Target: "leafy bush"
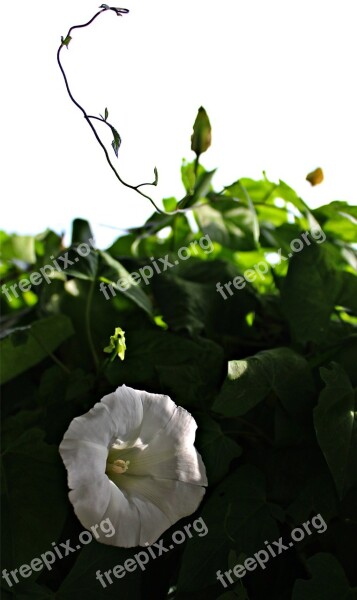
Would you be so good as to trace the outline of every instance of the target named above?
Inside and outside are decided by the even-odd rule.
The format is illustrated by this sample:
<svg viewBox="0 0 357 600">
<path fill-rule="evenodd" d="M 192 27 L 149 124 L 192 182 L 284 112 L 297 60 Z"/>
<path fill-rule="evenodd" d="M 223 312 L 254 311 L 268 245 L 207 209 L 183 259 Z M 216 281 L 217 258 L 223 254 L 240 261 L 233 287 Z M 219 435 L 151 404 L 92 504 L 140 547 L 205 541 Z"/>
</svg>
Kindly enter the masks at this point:
<svg viewBox="0 0 357 600">
<path fill-rule="evenodd" d="M 3 565 L 2 578 L 3 597 L 22 600 L 124 599 L 230 600 L 328 600 L 356 598 L 357 445 L 356 408 L 357 309 L 356 256 L 355 251 L 357 208 L 336 201 L 312 211 L 286 183 L 242 178 L 220 191 L 213 190 L 214 171 L 205 171 L 199 159 L 211 144 L 211 126 L 204 108 L 199 108 L 190 145 L 197 159 L 182 166 L 182 179 L 186 192 L 183 199 L 165 198 L 163 212 L 141 188 L 158 184 L 156 168 L 152 184 L 129 185 L 120 177 L 94 125 L 110 129 L 113 150 L 117 158 L 122 138 L 110 121 L 107 107 L 100 116 L 89 115 L 73 96 L 59 56 L 70 45 L 73 31 L 87 27 L 105 11 L 123 17 L 129 10 L 104 5 L 87 23 L 71 27 L 62 40 L 56 57 L 70 98 L 85 118 L 119 182 L 150 200 L 157 210 L 143 226 L 128 231 L 105 251 L 96 249 L 89 222 L 74 220 L 71 245 L 66 249 L 62 238 L 50 229 L 34 237 L 0 233 L 2 248 L 2 398 L 3 419 L 2 452 Z M 165 393 L 192 413 L 198 424 L 196 443 L 207 469 L 208 491 L 195 514 L 176 523 L 159 541 L 168 551 L 156 552 L 144 568 L 138 568 L 137 548 L 125 549 L 100 544 L 82 529 L 68 500 L 66 474 L 57 450 L 69 423 L 121 384 L 155 393 Z M 306 176 L 314 186 L 323 179 L 321 168 Z M 114 566 L 124 564 L 126 572 L 113 576 Z M 98 573 L 110 573 L 102 585 Z"/>
<path fill-rule="evenodd" d="M 65 470 L 56 450 L 70 421 L 120 384 L 168 395 L 191 412 L 199 424 L 196 443 L 207 468 L 209 488 L 196 514 L 173 527 L 166 536 L 202 515 L 209 531 L 205 537 L 193 537 L 148 565 L 103 589 L 95 578 L 96 571 L 111 568 L 137 553 L 92 542 L 46 569 L 9 587 L 3 579 L 4 598 L 90 598 L 267 599 L 355 598 L 351 585 L 356 585 L 356 406 L 355 402 L 357 344 L 356 327 L 357 299 L 355 240 L 357 209 L 344 202 L 333 202 L 312 211 L 285 182 L 271 183 L 265 176 L 259 181 L 242 178 L 217 193 L 212 186 L 213 174 L 195 162 L 182 165 L 182 179 L 187 191 L 184 200 L 164 199 L 168 214 L 154 213 L 142 227 L 128 231 L 104 252 L 94 248 L 89 223 L 74 220 L 71 246 L 64 249 L 61 237 L 49 230 L 35 237 L 2 234 L 4 287 L 2 296 L 4 333 L 1 342 L 3 362 L 3 452 L 4 566 L 10 571 L 51 549 L 51 544 L 77 539 L 81 528 L 68 501 Z M 216 571 L 225 571 L 265 547 L 264 543 L 287 535 L 316 514 L 321 514 L 329 528 L 322 535 L 316 531 L 270 562 L 266 569 L 258 568 L 225 590 L 217 580 Z M 34 284 L 23 282 L 46 265 L 55 265 L 54 272 Z M 115 329 L 125 330 L 126 352 L 121 337 Z"/>
</svg>

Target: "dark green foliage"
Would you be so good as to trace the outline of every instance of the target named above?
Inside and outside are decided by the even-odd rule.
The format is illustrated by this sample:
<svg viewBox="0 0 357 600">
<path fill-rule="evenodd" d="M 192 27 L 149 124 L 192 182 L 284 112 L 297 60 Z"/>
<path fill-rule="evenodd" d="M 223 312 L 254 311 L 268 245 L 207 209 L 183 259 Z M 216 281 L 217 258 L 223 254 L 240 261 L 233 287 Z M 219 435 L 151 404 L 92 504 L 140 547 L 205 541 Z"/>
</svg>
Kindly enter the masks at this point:
<svg viewBox="0 0 357 600">
<path fill-rule="evenodd" d="M 207 536 L 194 536 L 142 572 L 128 573 L 105 590 L 94 577 L 97 569 L 104 571 L 134 555 L 137 549 L 121 550 L 93 542 L 46 573 L 36 573 L 9 589 L 3 579 L 4 597 L 25 600 L 88 598 L 171 599 L 309 600 L 354 599 L 357 581 L 352 558 L 356 556 L 357 453 L 356 428 L 357 288 L 355 272 L 356 208 L 338 201 L 311 211 L 287 184 L 242 179 L 216 193 L 212 187 L 213 172 L 206 172 L 200 164 L 184 164 L 181 171 L 187 195 L 180 201 L 170 197 L 163 202 L 168 211 L 190 206 L 197 225 L 192 228 L 186 214 L 153 214 L 144 225 L 123 235 L 105 252 L 90 248 L 86 257 L 81 250 L 92 236 L 89 224 L 79 219 L 74 222 L 71 247 L 66 249 L 57 235 L 50 231 L 35 237 L 1 235 L 3 243 L 2 273 L 8 288 L 41 268 L 67 253 L 69 265 L 27 291 L 1 296 L 4 331 L 0 344 L 2 352 L 4 567 L 11 570 L 52 548 L 50 543 L 76 539 L 82 529 L 67 498 L 66 475 L 56 449 L 71 419 L 91 408 L 105 394 L 122 384 L 158 393 L 166 393 L 192 413 L 198 424 L 196 444 L 206 464 L 209 486 L 204 501 L 187 523 L 202 516 L 208 528 Z M 324 533 L 314 531 L 287 551 L 225 589 L 216 579 L 216 570 L 227 571 L 281 536 L 288 540 L 291 531 L 320 512 L 328 527 Z M 103 352 L 117 327 L 125 331 L 126 349 L 124 361 Z M 205 139 L 194 137 L 196 154 L 208 148 L 208 124 Z M 223 286 L 241 277 L 241 289 Z M 120 141 L 114 131 L 113 149 L 117 153 Z M 105 284 L 107 300 L 99 285 Z M 222 285 L 226 298 L 216 288 Z"/>
</svg>

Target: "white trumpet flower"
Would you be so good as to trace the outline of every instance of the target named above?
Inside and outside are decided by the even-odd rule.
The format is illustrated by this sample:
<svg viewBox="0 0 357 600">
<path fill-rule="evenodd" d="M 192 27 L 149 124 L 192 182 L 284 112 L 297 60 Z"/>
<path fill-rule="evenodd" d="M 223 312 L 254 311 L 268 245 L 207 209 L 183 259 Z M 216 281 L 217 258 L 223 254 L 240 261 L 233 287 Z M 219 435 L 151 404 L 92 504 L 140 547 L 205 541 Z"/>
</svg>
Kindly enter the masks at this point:
<svg viewBox="0 0 357 600">
<path fill-rule="evenodd" d="M 187 410 L 177 406 L 169 397 L 136 390 L 123 385 L 114 392 L 106 396 L 88 412 L 72 421 L 60 445 L 60 453 L 68 472 L 69 497 L 75 512 L 82 525 L 88 529 L 108 517 L 116 532 L 110 539 L 97 530 L 100 542 L 123 547 L 143 546 L 154 543 L 164 531 L 180 519 L 193 513 L 199 505 L 204 495 L 207 482 L 204 464 L 194 445 L 196 422 Z"/>
</svg>

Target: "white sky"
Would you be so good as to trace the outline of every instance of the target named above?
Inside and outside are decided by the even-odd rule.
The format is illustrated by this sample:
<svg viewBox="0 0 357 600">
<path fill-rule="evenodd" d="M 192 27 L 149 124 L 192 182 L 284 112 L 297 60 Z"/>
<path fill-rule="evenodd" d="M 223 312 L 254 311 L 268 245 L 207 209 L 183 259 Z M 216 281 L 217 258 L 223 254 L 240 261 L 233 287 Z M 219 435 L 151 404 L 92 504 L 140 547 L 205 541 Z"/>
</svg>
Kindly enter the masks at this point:
<svg viewBox="0 0 357 600">
<path fill-rule="evenodd" d="M 160 180 L 157 189 L 151 188 L 157 200 L 169 196 L 183 197 L 180 175 L 181 158 L 194 159 L 190 149 L 190 137 L 198 106 L 206 107 L 213 129 L 213 146 L 201 159 L 206 168 L 218 167 L 216 189 L 244 176 L 259 178 L 264 169 L 271 180 L 284 179 L 313 207 L 339 198 L 357 205 L 356 162 L 357 119 L 356 60 L 357 53 L 356 4 L 353 0 L 179 0 L 122 0 L 131 13 L 121 18 L 110 12 L 99 17 L 90 28 L 75 31 L 68 52 L 64 47 L 61 57 L 74 95 L 89 113 L 97 115 L 109 107 L 109 120 L 118 128 L 123 140 L 116 162 L 124 179 L 136 184 L 153 178 L 153 167 L 158 166 Z M 71 25 L 84 23 L 96 12 L 100 2 L 61 0 L 57 2 L 19 0 L 3 3 L 0 41 L 2 48 L 1 138 L 3 151 L 1 165 L 2 229 L 24 233 L 38 233 L 48 226 L 68 233 L 74 216 L 87 218 L 92 224 L 99 246 L 109 244 L 120 232 L 101 225 L 123 228 L 140 225 L 153 211 L 148 201 L 119 186 L 81 113 L 69 100 L 56 61 L 56 49 Z M 325 183 L 312 189 L 304 176 L 319 165 L 325 170 Z"/>
</svg>

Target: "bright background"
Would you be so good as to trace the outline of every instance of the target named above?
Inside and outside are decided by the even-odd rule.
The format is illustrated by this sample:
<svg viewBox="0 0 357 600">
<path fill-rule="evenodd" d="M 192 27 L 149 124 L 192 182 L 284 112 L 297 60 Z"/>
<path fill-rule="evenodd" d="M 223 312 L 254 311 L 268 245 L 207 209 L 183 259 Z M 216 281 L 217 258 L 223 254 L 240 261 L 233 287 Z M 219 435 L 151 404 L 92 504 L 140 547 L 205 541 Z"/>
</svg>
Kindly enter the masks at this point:
<svg viewBox="0 0 357 600">
<path fill-rule="evenodd" d="M 120 18 L 110 11 L 100 16 L 90 28 L 75 31 L 68 50 L 64 48 L 61 56 L 73 94 L 90 114 L 103 113 L 107 105 L 110 119 L 123 138 L 117 163 L 122 177 L 133 184 L 153 179 L 153 166 L 158 166 L 160 180 L 157 189 L 148 188 L 157 200 L 169 196 L 184 196 L 180 176 L 181 158 L 193 159 L 189 139 L 198 107 L 205 106 L 213 128 L 213 145 L 201 160 L 206 168 L 219 167 L 215 180 L 216 189 L 243 176 L 259 178 L 264 169 L 271 180 L 284 179 L 313 207 L 337 199 L 357 203 L 355 172 L 357 121 L 355 2 L 351 0 L 219 0 L 128 0 L 129 15 Z M 63 0 L 57 2 L 20 0 L 2 5 L 1 45 L 2 51 L 1 137 L 3 148 L 1 187 L 3 213 L 1 227 L 9 232 L 36 233 L 48 227 L 68 233 L 74 216 L 90 219 L 99 247 L 108 244 L 126 227 L 139 225 L 153 212 L 149 202 L 118 184 L 80 111 L 69 101 L 56 60 L 56 49 L 71 25 L 83 23 L 96 13 L 99 2 Z M 325 183 L 312 189 L 305 179 L 307 173 L 320 165 L 325 173 Z"/>
</svg>

